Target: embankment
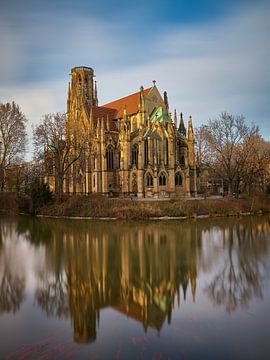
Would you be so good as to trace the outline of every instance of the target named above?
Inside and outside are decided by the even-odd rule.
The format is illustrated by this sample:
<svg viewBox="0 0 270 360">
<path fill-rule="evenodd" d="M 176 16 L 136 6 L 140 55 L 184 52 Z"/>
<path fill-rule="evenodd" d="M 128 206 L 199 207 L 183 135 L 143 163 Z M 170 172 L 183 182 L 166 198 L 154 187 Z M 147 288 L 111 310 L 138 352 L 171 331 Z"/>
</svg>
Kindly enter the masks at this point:
<svg viewBox="0 0 270 360">
<path fill-rule="evenodd" d="M 165 217 L 185 217 L 190 218 L 199 217 L 236 216 L 249 213 L 257 214 L 270 212 L 270 198 L 263 197 L 251 197 L 239 199 L 229 198 L 212 199 L 194 200 L 182 199 L 166 201 L 140 201 L 128 199 L 109 199 L 95 194 L 90 196 L 73 196 L 69 198 L 61 203 L 53 203 L 43 207 L 39 210 L 39 214 L 50 216 L 79 217 L 102 218 L 133 219 L 147 219 Z"/>
</svg>

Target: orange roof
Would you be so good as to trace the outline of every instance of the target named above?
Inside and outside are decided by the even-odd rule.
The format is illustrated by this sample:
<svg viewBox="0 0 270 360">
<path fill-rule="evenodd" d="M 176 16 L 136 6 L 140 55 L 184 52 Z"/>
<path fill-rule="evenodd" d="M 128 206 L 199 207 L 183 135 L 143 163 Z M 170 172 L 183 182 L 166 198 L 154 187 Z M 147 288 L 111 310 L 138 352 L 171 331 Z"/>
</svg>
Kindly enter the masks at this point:
<svg viewBox="0 0 270 360">
<path fill-rule="evenodd" d="M 116 121 L 113 120 L 116 119 L 116 115 L 117 111 L 114 109 L 107 108 L 102 106 L 93 106 L 92 109 L 92 114 L 94 126 L 95 127 L 97 126 L 98 118 L 101 126 L 101 123 L 103 118 L 105 128 L 107 125 L 107 119 L 109 122 L 110 129 L 111 131 L 115 131 L 117 130 L 117 126 Z M 90 116 L 91 108 L 90 108 L 85 105 L 85 110 L 88 118 L 89 120 Z"/>
<path fill-rule="evenodd" d="M 117 111 L 117 118 L 119 118 L 123 117 L 124 109 L 126 108 L 128 116 L 134 114 L 138 112 L 139 100 L 140 92 L 135 93 L 127 96 L 109 103 L 103 105 L 103 107 L 109 108 L 118 110 Z M 148 87 L 150 88 L 144 89 L 144 96 L 145 96 L 149 93 L 152 88 L 153 87 Z"/>
</svg>

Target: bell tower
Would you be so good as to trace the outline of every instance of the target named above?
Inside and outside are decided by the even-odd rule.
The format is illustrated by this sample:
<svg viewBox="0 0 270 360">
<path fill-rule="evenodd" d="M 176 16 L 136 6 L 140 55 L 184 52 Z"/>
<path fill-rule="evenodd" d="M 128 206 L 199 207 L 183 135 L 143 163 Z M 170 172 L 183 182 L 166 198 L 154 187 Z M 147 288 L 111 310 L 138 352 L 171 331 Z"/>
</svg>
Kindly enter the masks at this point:
<svg viewBox="0 0 270 360">
<path fill-rule="evenodd" d="M 94 70 L 89 67 L 81 66 L 79 67 L 75 67 L 71 69 L 71 84 L 69 83 L 68 95 L 67 108 L 68 113 L 72 113 L 80 110 L 85 105 L 89 109 L 93 106 L 97 106 L 98 104 L 96 84 L 94 81 Z"/>
</svg>

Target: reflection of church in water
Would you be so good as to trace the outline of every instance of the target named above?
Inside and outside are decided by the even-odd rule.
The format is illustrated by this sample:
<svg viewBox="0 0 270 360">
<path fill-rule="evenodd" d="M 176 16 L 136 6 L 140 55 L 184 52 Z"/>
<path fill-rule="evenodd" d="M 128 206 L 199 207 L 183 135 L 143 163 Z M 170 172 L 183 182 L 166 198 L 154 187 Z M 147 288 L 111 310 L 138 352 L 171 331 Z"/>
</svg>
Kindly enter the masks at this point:
<svg viewBox="0 0 270 360">
<path fill-rule="evenodd" d="M 96 328 L 99 322 L 100 310 L 109 307 L 141 323 L 146 331 L 149 327 L 159 331 L 166 319 L 170 323 L 175 300 L 180 306 L 180 301 L 184 300 L 189 286 L 195 302 L 196 280 L 196 247 L 194 238 L 189 240 L 185 237 L 191 234 L 183 234 L 184 240 L 181 244 L 175 233 L 168 240 L 168 231 L 156 230 L 151 225 L 148 232 L 147 229 L 131 232 L 127 231 L 121 236 L 108 235 L 96 236 L 86 232 L 84 239 L 70 236 L 64 240 L 67 252 L 72 255 L 66 265 L 66 272 L 68 291 L 70 316 L 72 320 L 74 333 L 74 340 L 78 342 L 86 342 L 93 341 L 96 337 Z"/>
</svg>

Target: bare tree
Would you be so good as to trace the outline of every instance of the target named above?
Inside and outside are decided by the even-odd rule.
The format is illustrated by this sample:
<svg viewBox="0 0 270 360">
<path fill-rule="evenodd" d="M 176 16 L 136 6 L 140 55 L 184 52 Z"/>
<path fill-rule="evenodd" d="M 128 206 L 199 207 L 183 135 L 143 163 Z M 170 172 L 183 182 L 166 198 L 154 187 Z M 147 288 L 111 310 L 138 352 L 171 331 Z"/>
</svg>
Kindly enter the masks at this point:
<svg viewBox="0 0 270 360">
<path fill-rule="evenodd" d="M 259 135 L 259 130 L 257 126 L 253 125 L 250 128 L 245 122 L 244 115 L 236 116 L 231 115 L 226 112 L 223 112 L 218 119 L 210 120 L 207 125 L 201 128 L 201 136 L 203 140 L 204 151 L 201 155 L 201 161 L 209 167 L 212 171 L 214 173 L 225 181 L 228 185 L 228 193 L 231 195 L 234 189 L 241 180 L 242 176 L 250 158 Z"/>
<path fill-rule="evenodd" d="M 26 123 L 26 119 L 19 107 L 15 102 L 10 103 L 0 103 L 0 191 L 4 191 L 5 181 L 5 174 L 6 170 L 11 164 L 18 163 L 23 158 L 26 142 L 27 136 L 25 127 Z"/>
<path fill-rule="evenodd" d="M 37 155 L 45 157 L 48 160 L 53 160 L 53 164 L 55 171 L 55 187 L 57 199 L 61 201 L 63 194 L 63 187 L 64 177 L 70 168 L 77 160 L 81 158 L 87 143 L 87 135 L 86 130 L 78 126 L 72 129 L 72 135 L 68 130 L 66 118 L 66 114 L 58 113 L 54 114 L 48 114 L 44 116 L 42 123 L 35 128 L 33 136 L 34 138 L 34 143 Z"/>
<path fill-rule="evenodd" d="M 253 193 L 256 189 L 262 192 L 266 191 L 266 187 L 270 180 L 269 168 L 270 164 L 270 143 L 265 141 L 259 136 L 254 136 L 252 140 L 249 145 L 252 151 L 250 151 L 246 161 L 245 167 L 243 169 L 241 176 L 241 181 L 245 191 L 250 194 L 252 190 Z"/>
</svg>

